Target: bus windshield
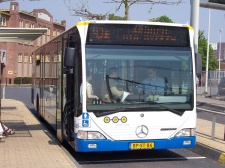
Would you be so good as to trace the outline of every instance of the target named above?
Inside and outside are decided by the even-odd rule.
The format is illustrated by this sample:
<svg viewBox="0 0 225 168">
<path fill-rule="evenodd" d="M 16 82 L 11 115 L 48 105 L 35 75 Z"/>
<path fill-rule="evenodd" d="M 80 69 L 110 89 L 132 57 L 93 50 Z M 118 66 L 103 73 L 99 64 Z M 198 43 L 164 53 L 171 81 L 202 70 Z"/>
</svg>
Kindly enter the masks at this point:
<svg viewBox="0 0 225 168">
<path fill-rule="evenodd" d="M 119 110 L 140 111 L 150 111 L 174 109 L 184 111 L 193 109 L 193 76 L 192 53 L 190 47 L 161 47 L 122 45 L 119 46 L 115 45 L 86 45 L 86 69 L 91 72 L 92 78 L 89 82 L 92 86 L 93 94 L 97 96 L 102 101 L 91 100 L 87 98 L 87 111 L 115 111 Z"/>
</svg>

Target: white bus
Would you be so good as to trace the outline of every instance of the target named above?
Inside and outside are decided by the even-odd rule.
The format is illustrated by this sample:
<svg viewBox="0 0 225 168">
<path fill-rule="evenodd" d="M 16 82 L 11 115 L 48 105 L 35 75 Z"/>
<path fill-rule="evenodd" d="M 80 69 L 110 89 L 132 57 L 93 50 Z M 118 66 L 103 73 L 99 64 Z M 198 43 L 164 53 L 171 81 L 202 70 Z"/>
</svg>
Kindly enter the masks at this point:
<svg viewBox="0 0 225 168">
<path fill-rule="evenodd" d="M 67 142 L 78 152 L 94 152 L 165 149 L 176 148 L 193 148 L 196 143 L 195 131 L 196 127 L 196 87 L 195 83 L 196 69 L 196 61 L 193 42 L 194 32 L 191 26 L 184 24 L 132 21 L 91 20 L 79 22 L 73 27 L 34 51 L 32 100 L 39 116 L 43 118 L 54 128 L 56 135 L 59 140 Z M 94 98 L 88 97 L 87 89 L 92 89 Z"/>
</svg>

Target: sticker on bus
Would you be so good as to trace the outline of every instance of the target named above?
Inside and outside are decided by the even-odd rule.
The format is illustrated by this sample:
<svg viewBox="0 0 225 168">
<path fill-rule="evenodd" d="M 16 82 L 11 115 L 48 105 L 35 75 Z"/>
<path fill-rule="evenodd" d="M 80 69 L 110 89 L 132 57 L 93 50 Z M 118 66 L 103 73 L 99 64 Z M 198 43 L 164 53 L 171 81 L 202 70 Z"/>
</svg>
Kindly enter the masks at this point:
<svg viewBox="0 0 225 168">
<path fill-rule="evenodd" d="M 89 127 L 89 120 L 82 120 L 82 127 Z"/>
</svg>

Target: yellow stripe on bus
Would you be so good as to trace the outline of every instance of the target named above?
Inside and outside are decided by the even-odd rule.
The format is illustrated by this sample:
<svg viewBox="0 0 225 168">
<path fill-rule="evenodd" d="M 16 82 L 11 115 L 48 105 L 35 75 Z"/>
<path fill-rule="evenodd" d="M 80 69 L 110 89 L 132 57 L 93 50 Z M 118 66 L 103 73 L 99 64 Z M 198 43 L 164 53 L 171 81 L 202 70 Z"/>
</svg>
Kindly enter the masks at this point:
<svg viewBox="0 0 225 168">
<path fill-rule="evenodd" d="M 193 30 L 193 27 L 192 26 L 188 26 L 189 31 L 190 30 Z"/>
<path fill-rule="evenodd" d="M 75 25 L 78 26 L 84 26 L 89 25 L 90 22 L 88 21 L 84 21 L 86 22 L 79 22 Z"/>
</svg>

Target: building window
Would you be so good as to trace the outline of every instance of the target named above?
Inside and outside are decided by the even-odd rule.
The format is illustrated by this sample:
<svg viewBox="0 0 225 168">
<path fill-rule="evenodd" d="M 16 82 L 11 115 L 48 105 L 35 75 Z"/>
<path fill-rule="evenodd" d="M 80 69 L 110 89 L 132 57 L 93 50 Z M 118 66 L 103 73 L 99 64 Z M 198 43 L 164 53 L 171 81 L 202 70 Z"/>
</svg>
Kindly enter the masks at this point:
<svg viewBox="0 0 225 168">
<path fill-rule="evenodd" d="M 47 35 L 50 35 L 50 28 L 47 28 Z"/>
<path fill-rule="evenodd" d="M 6 26 L 6 19 L 7 18 L 3 17 L 1 19 L 1 26 Z"/>
<path fill-rule="evenodd" d="M 0 55 L 1 63 L 4 63 L 2 64 L 6 65 L 6 50 L 0 50 Z"/>
<path fill-rule="evenodd" d="M 57 53 L 54 57 L 54 62 L 60 62 L 60 55 L 58 54 Z"/>
<path fill-rule="evenodd" d="M 40 61 L 40 55 L 37 54 L 36 57 L 36 61 Z"/>
<path fill-rule="evenodd" d="M 22 28 L 23 28 L 23 21 L 21 20 L 19 20 L 19 27 Z"/>
<path fill-rule="evenodd" d="M 24 56 L 24 62 L 28 62 L 28 55 L 26 53 Z"/>
<path fill-rule="evenodd" d="M 56 35 L 56 30 L 54 30 L 53 33 L 53 37 L 57 36 Z"/>
<path fill-rule="evenodd" d="M 29 57 L 29 63 L 32 63 L 32 59 L 33 61 L 32 57 L 33 58 L 31 54 Z"/>
<path fill-rule="evenodd" d="M 29 28 L 29 22 L 25 22 L 25 28 Z"/>
<path fill-rule="evenodd" d="M 48 55 L 50 54 L 46 55 L 45 62 L 50 62 L 50 55 Z"/>
<path fill-rule="evenodd" d="M 30 28 L 34 28 L 34 24 L 32 23 L 31 22 Z"/>
<path fill-rule="evenodd" d="M 18 62 L 22 62 L 22 53 L 19 53 L 18 56 Z"/>
</svg>

